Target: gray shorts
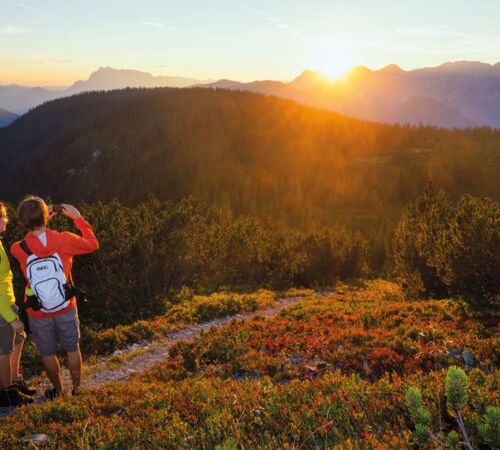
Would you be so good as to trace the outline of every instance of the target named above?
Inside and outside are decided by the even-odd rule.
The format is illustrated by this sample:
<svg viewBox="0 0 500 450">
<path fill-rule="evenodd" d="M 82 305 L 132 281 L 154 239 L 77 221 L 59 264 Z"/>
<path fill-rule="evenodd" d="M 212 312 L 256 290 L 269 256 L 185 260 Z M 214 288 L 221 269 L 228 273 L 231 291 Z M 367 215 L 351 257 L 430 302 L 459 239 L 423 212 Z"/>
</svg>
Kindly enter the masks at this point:
<svg viewBox="0 0 500 450">
<path fill-rule="evenodd" d="M 73 352 L 78 349 L 80 334 L 79 320 L 76 308 L 67 313 L 52 317 L 38 318 L 29 317 L 29 322 L 32 334 L 32 340 L 37 351 L 43 356 L 50 356 L 56 354 L 56 350 L 57 342 L 60 342 L 66 352 Z"/>
<path fill-rule="evenodd" d="M 26 337 L 25 331 L 19 332 L 14 332 L 13 327 L 0 316 L 0 355 L 5 355 L 11 353 L 13 350 L 14 346 L 24 341 Z M 12 306 L 13 311 L 17 314 L 19 308 L 15 305 Z"/>
</svg>

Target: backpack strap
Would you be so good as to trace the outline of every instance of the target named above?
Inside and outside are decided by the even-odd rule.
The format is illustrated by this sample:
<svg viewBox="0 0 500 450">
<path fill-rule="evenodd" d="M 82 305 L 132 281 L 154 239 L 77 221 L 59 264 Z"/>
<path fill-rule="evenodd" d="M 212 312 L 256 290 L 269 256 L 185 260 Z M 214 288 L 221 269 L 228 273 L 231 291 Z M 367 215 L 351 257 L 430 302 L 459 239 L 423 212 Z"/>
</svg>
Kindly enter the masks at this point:
<svg viewBox="0 0 500 450">
<path fill-rule="evenodd" d="M 25 240 L 24 240 L 20 242 L 20 246 L 27 255 L 28 257 L 32 255 L 33 255 L 33 253 L 29 248 Z"/>
</svg>

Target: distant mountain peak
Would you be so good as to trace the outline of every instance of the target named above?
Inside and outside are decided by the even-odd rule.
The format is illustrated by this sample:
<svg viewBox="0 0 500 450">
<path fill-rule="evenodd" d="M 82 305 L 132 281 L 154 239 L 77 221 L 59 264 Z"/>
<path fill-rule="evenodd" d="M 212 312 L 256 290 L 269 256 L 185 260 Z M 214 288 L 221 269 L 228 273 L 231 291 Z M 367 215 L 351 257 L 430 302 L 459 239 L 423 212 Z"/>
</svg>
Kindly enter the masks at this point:
<svg viewBox="0 0 500 450">
<path fill-rule="evenodd" d="M 494 68 L 499 64 L 493 65 L 486 63 L 475 61 L 460 60 L 460 61 L 447 62 L 437 67 L 446 70 L 461 72 L 487 72 Z"/>
<path fill-rule="evenodd" d="M 367 67 L 362 65 L 359 65 L 354 67 L 347 72 L 347 76 L 350 77 L 354 76 L 357 77 L 369 75 L 373 74 L 373 71 Z"/>
<path fill-rule="evenodd" d="M 191 86 L 198 83 L 202 83 L 202 81 L 186 77 L 166 76 L 155 76 L 147 72 L 131 69 L 119 69 L 107 66 L 98 69 L 90 74 L 87 80 L 81 80 L 76 82 L 68 89 L 67 93 L 70 94 L 88 90 L 98 90 L 119 89 L 127 87 L 143 87 L 147 88 L 172 86 L 173 87 L 184 87 Z"/>
<path fill-rule="evenodd" d="M 326 82 L 325 76 L 319 71 L 312 70 L 310 69 L 306 69 L 297 77 L 288 84 L 293 87 L 302 89 L 307 88 L 314 87 L 318 85 Z"/>
<path fill-rule="evenodd" d="M 15 114 L 2 108 L 0 108 L 0 127 L 4 127 L 10 125 L 18 116 Z"/>
<path fill-rule="evenodd" d="M 401 74 L 406 72 L 400 67 L 396 64 L 390 64 L 386 66 L 378 71 L 379 72 L 387 74 Z"/>
</svg>

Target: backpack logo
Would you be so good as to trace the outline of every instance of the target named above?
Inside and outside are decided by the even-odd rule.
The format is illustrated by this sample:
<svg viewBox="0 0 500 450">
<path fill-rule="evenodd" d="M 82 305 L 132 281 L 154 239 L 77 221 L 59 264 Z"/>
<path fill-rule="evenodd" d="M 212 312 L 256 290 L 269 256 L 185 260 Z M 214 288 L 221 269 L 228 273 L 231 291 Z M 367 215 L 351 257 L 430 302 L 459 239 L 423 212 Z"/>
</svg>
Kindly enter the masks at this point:
<svg viewBox="0 0 500 450">
<path fill-rule="evenodd" d="M 46 265 L 44 266 L 36 267 L 36 270 L 39 271 L 44 270 L 48 270 L 48 266 Z"/>
</svg>

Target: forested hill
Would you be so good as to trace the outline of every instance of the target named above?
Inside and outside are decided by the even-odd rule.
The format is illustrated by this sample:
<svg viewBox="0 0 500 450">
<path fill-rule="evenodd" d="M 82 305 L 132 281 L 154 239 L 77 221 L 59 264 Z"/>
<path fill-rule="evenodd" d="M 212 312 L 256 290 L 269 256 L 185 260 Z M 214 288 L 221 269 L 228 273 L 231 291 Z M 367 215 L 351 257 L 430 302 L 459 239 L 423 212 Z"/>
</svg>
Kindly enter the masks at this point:
<svg viewBox="0 0 500 450">
<path fill-rule="evenodd" d="M 117 197 L 126 204 L 135 204 L 152 193 L 162 199 L 177 199 L 190 195 L 203 201 L 228 205 L 237 213 L 246 212 L 283 219 L 294 224 L 327 223 L 342 216 L 399 214 L 401 207 L 417 196 L 429 179 L 453 195 L 468 193 L 500 198 L 497 181 L 500 177 L 500 132 L 485 128 L 460 131 L 425 127 L 383 125 L 347 118 L 337 114 L 300 105 L 291 101 L 253 93 L 196 88 L 185 89 L 157 88 L 87 93 L 53 101 L 34 109 L 0 132 L 0 192 L 5 200 L 17 201 L 26 193 L 49 195 L 55 200 L 72 202 L 106 200 Z"/>
</svg>

